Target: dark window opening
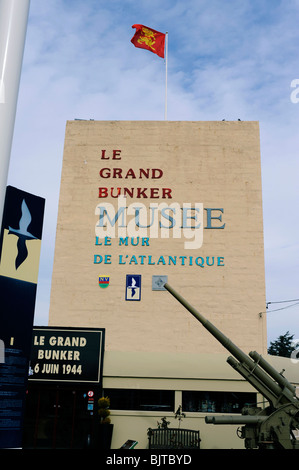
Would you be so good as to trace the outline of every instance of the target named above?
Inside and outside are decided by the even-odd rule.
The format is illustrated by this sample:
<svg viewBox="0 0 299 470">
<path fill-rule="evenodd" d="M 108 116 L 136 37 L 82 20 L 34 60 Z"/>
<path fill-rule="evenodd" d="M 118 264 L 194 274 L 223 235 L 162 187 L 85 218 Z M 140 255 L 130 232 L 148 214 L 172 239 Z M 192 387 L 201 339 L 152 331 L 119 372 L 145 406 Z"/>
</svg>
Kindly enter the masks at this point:
<svg viewBox="0 0 299 470">
<path fill-rule="evenodd" d="M 220 392 L 198 391 L 183 391 L 182 398 L 182 403 L 183 411 L 188 412 L 203 412 L 241 413 L 243 407 L 248 406 L 256 406 L 256 393 L 234 392 Z"/>
<path fill-rule="evenodd" d="M 126 389 L 104 389 L 104 396 L 108 396 L 110 399 L 110 410 L 128 410 L 151 411 L 174 411 L 174 391 L 154 390 L 146 390 L 140 389 L 136 390 Z"/>
</svg>

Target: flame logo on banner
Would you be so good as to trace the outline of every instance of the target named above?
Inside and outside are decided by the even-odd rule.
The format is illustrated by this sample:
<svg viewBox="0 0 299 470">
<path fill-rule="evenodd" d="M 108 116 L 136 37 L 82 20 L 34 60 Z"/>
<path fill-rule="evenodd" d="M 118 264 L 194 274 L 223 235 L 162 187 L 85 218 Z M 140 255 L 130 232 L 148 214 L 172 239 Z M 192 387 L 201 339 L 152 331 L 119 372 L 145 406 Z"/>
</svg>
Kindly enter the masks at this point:
<svg viewBox="0 0 299 470">
<path fill-rule="evenodd" d="M 26 241 L 36 239 L 29 231 L 28 233 L 28 228 L 30 224 L 32 219 L 31 214 L 25 201 L 25 199 L 23 199 L 21 207 L 22 214 L 19 223 L 19 228 L 17 229 L 11 228 L 9 225 L 9 234 L 13 234 L 19 237 L 17 244 L 18 254 L 15 261 L 15 265 L 16 269 L 25 261 L 28 255 L 28 249 L 27 251 Z"/>
</svg>

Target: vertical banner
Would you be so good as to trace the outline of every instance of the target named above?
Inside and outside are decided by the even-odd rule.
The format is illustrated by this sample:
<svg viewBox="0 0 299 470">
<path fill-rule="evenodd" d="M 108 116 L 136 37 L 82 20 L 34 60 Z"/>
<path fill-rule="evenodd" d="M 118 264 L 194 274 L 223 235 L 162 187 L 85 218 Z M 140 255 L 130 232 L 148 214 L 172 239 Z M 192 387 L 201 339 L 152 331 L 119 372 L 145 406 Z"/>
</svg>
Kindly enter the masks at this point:
<svg viewBox="0 0 299 470">
<path fill-rule="evenodd" d="M 31 347 L 35 304 L 44 213 L 45 199 L 25 192 L 13 187 L 7 186 L 0 238 L 0 296 L 1 300 L 0 317 L 0 341 L 4 349 L 0 366 L 0 448 L 9 448 L 22 447 L 22 423 Z"/>
</svg>

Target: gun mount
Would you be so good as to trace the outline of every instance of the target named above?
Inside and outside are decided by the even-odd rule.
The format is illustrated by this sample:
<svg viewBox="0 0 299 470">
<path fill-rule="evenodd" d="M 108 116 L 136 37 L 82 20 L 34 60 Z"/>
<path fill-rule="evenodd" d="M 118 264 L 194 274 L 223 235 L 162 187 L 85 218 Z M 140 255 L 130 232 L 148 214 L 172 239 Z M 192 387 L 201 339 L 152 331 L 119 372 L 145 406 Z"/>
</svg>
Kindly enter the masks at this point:
<svg viewBox="0 0 299 470">
<path fill-rule="evenodd" d="M 218 425 L 225 424 L 244 425 L 238 432 L 239 437 L 244 439 L 245 447 L 252 449 L 256 448 L 263 449 L 299 449 L 299 444 L 294 435 L 294 431 L 299 429 L 299 401 L 296 395 L 295 387 L 280 373 L 260 355 L 255 350 L 247 355 L 209 321 L 203 316 L 166 282 L 163 287 L 171 294 L 234 356 L 229 356 L 227 362 L 259 392 L 269 404 L 264 408 L 243 408 L 241 416 L 206 416 L 205 423 Z"/>
</svg>

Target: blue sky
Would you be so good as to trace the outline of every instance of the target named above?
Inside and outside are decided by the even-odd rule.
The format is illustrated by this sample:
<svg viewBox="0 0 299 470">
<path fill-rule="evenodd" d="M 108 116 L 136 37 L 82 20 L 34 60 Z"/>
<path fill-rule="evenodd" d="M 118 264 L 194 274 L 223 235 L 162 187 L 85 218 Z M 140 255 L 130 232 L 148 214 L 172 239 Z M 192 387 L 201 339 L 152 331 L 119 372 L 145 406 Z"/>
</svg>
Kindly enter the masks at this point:
<svg viewBox="0 0 299 470">
<path fill-rule="evenodd" d="M 299 159 L 298 154 L 299 103 L 291 101 L 291 82 L 299 77 L 298 57 L 299 29 L 299 0 L 191 0 L 187 1 L 169 0 L 133 0 L 52 0 L 48 2 L 31 0 L 8 183 L 12 185 L 46 198 L 46 208 L 35 321 L 36 325 L 47 325 L 65 128 L 66 121 L 76 118 L 102 120 L 163 120 L 165 99 L 165 60 L 147 51 L 135 48 L 130 41 L 134 33 L 132 24 L 141 23 L 162 32 L 168 32 L 168 63 L 167 116 L 169 120 L 252 120 L 260 122 L 267 302 L 299 299 L 299 221 L 297 216 Z M 299 306 L 294 303 L 270 304 L 267 312 L 268 342 L 289 331 L 295 339 L 299 338 Z"/>
</svg>

